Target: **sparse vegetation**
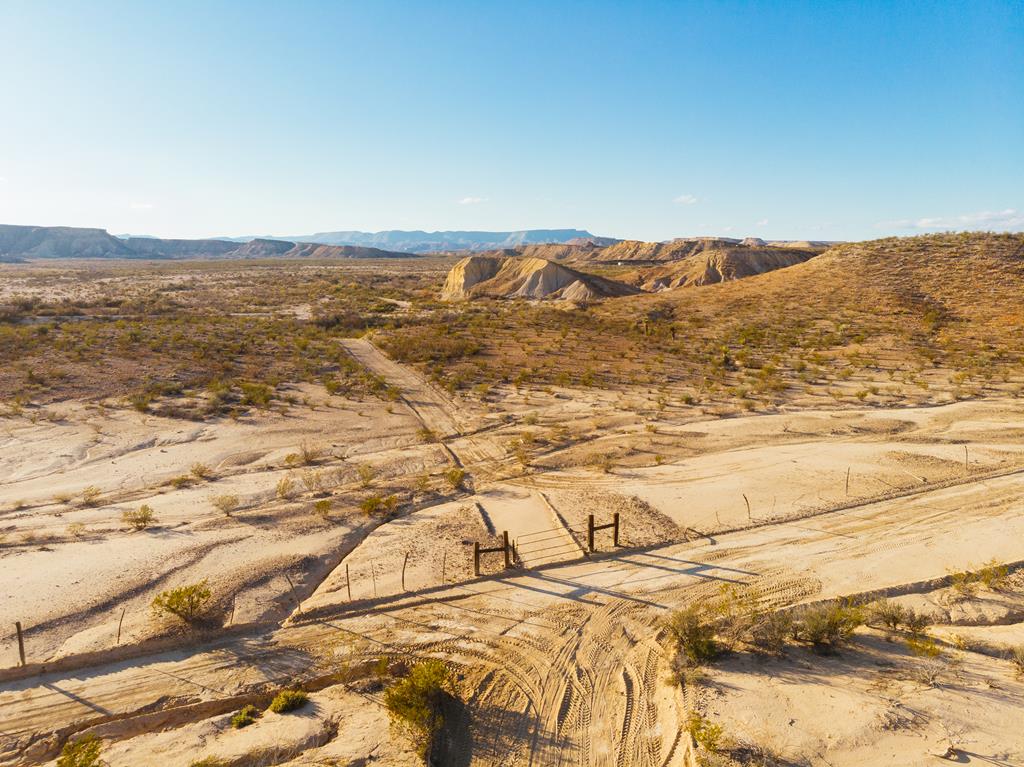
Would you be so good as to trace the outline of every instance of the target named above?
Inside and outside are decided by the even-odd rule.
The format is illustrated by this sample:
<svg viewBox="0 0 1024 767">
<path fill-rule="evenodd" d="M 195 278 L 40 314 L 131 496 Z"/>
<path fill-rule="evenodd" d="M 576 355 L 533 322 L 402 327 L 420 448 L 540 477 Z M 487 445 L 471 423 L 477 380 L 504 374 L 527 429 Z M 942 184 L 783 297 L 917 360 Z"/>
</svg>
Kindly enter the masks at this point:
<svg viewBox="0 0 1024 767">
<path fill-rule="evenodd" d="M 155 514 L 153 510 L 150 506 L 144 504 L 135 510 L 127 510 L 122 513 L 122 521 L 137 531 L 141 531 L 152 525 L 156 520 Z"/>
<path fill-rule="evenodd" d="M 384 701 L 393 722 L 410 736 L 423 760 L 428 763 L 437 738 L 445 723 L 444 709 L 447 701 L 453 697 L 455 690 L 454 679 L 446 666 L 438 660 L 427 660 L 418 663 L 412 667 L 408 676 L 385 690 Z"/>
<path fill-rule="evenodd" d="M 205 580 L 198 583 L 183 586 L 163 591 L 155 597 L 152 603 L 152 609 L 156 615 L 172 615 L 187 623 L 193 623 L 201 618 L 212 596 L 212 593 Z"/>
<path fill-rule="evenodd" d="M 104 767 L 105 763 L 100 757 L 102 750 L 102 742 L 95 734 L 88 734 L 79 738 L 69 740 L 62 749 L 61 754 L 56 763 L 57 767 Z"/>
<path fill-rule="evenodd" d="M 254 705 L 248 704 L 231 717 L 230 723 L 233 728 L 240 729 L 254 723 L 261 715 L 261 711 Z"/>
<path fill-rule="evenodd" d="M 238 496 L 231 494 L 222 494 L 214 497 L 210 499 L 210 503 L 215 509 L 228 516 L 239 507 L 239 500 Z"/>
<path fill-rule="evenodd" d="M 304 691 L 292 689 L 287 689 L 279 692 L 270 703 L 268 710 L 280 714 L 287 713 L 298 709 L 304 706 L 308 700 L 308 696 Z"/>
</svg>

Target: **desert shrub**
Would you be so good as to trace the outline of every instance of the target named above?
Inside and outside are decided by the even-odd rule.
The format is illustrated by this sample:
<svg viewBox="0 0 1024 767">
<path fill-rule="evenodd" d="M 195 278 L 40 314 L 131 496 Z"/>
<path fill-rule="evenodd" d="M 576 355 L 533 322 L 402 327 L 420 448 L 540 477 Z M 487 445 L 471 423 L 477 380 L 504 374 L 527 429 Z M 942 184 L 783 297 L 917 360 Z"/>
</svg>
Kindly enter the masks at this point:
<svg viewBox="0 0 1024 767">
<path fill-rule="evenodd" d="M 252 406 L 259 408 L 267 408 L 273 396 L 273 390 L 265 384 L 259 383 L 250 383 L 244 382 L 239 385 L 242 393 L 241 401 L 243 405 Z"/>
<path fill-rule="evenodd" d="M 413 666 L 408 676 L 385 690 L 384 701 L 393 723 L 407 732 L 415 743 L 419 754 L 424 760 L 428 761 L 435 742 L 444 725 L 444 705 L 454 695 L 454 681 L 448 668 L 438 660 L 426 660 Z"/>
<path fill-rule="evenodd" d="M 675 644 L 677 657 L 689 666 L 698 666 L 713 660 L 720 652 L 715 640 L 715 627 L 701 609 L 694 607 L 689 607 L 673 612 L 666 621 L 666 627 Z"/>
<path fill-rule="evenodd" d="M 931 622 L 929 617 L 923 613 L 918 613 L 909 609 L 905 613 L 903 623 L 909 633 L 914 636 L 923 636 Z"/>
<path fill-rule="evenodd" d="M 212 595 L 205 579 L 197 584 L 187 585 L 163 591 L 155 597 L 151 605 L 154 612 L 158 614 L 171 614 L 186 622 L 193 622 L 199 618 L 210 599 Z"/>
<path fill-rule="evenodd" d="M 102 747 L 102 742 L 95 734 L 89 734 L 77 739 L 68 741 L 64 746 L 56 763 L 57 767 L 104 767 L 105 763 L 100 758 Z"/>
<path fill-rule="evenodd" d="M 230 515 L 232 511 L 236 510 L 239 504 L 239 500 L 236 495 L 224 494 L 212 498 L 210 503 L 218 510 L 226 515 Z"/>
<path fill-rule="evenodd" d="M 987 589 L 999 591 L 1005 588 L 1006 582 L 1009 576 L 1009 569 L 1007 565 L 998 563 L 994 558 L 977 572 L 977 576 L 979 580 Z"/>
<path fill-rule="evenodd" d="M 308 492 L 315 493 L 321 492 L 323 488 L 323 476 L 319 470 L 306 470 L 301 473 L 301 479 Z"/>
<path fill-rule="evenodd" d="M 304 691 L 298 690 L 282 690 L 274 697 L 269 706 L 269 710 L 275 713 L 288 713 L 304 706 L 308 700 L 308 696 Z"/>
<path fill-rule="evenodd" d="M 417 433 L 420 440 L 425 443 L 434 443 L 438 441 L 437 435 L 430 429 L 424 426 L 419 429 Z"/>
<path fill-rule="evenodd" d="M 1024 645 L 1018 645 L 1011 648 L 1009 653 L 1011 662 L 1015 668 L 1018 675 L 1024 676 Z"/>
<path fill-rule="evenodd" d="M 326 519 L 329 515 L 333 505 L 332 499 L 320 499 L 314 503 L 313 508 L 314 512 L 316 515 Z"/>
<path fill-rule="evenodd" d="M 357 472 L 361 486 L 364 488 L 370 487 L 376 476 L 376 470 L 371 466 L 367 464 L 362 464 L 357 468 Z"/>
<path fill-rule="evenodd" d="M 190 469 L 190 473 L 196 480 L 207 480 L 212 477 L 212 473 L 208 467 L 204 464 L 199 462 L 194 462 Z"/>
<path fill-rule="evenodd" d="M 231 717 L 230 723 L 233 728 L 240 729 L 254 723 L 261 714 L 260 710 L 254 705 L 248 704 Z"/>
<path fill-rule="evenodd" d="M 360 508 L 365 514 L 386 513 L 391 513 L 397 508 L 398 498 L 394 495 L 383 496 L 379 494 L 374 494 L 364 499 L 360 503 Z"/>
<path fill-rule="evenodd" d="M 301 462 L 305 465 L 310 465 L 322 458 L 326 451 L 323 446 L 307 442 L 302 442 L 299 447 L 299 455 Z"/>
<path fill-rule="evenodd" d="M 896 631 L 905 620 L 907 615 L 907 610 L 900 605 L 889 600 L 882 600 L 872 603 L 868 608 L 868 615 L 870 620 L 883 626 L 892 631 Z"/>
<path fill-rule="evenodd" d="M 820 651 L 831 651 L 851 638 L 856 628 L 864 623 L 863 609 L 844 602 L 836 601 L 831 603 L 805 607 L 794 616 L 794 634 L 795 638 L 808 642 Z"/>
<path fill-rule="evenodd" d="M 955 592 L 962 598 L 968 598 L 976 594 L 979 582 L 975 574 L 968 571 L 955 571 L 949 573 L 951 580 L 951 585 Z"/>
<path fill-rule="evenodd" d="M 462 488 L 465 480 L 466 473 L 462 468 L 454 467 L 445 472 L 445 477 L 446 481 L 453 490 L 458 490 Z"/>
<path fill-rule="evenodd" d="M 692 712 L 687 723 L 687 729 L 692 739 L 701 749 L 711 752 L 717 751 L 722 741 L 723 731 L 722 726 L 712 722 L 697 712 Z"/>
<path fill-rule="evenodd" d="M 937 658 L 942 652 L 940 647 L 932 638 L 925 635 L 915 635 L 907 639 L 907 646 L 909 651 L 914 655 L 918 657 L 931 658 Z"/>
<path fill-rule="evenodd" d="M 192 484 L 192 478 L 187 475 L 179 475 L 169 480 L 170 484 L 176 489 L 181 489 Z"/>
<path fill-rule="evenodd" d="M 97 504 L 99 500 L 102 491 L 97 486 L 90 485 L 82 490 L 81 496 L 83 505 L 88 506 L 93 506 Z"/>
<path fill-rule="evenodd" d="M 78 538 L 84 536 L 86 532 L 86 526 L 82 523 L 76 522 L 68 525 L 67 529 L 67 533 L 73 537 Z"/>
<path fill-rule="evenodd" d="M 752 645 L 765 652 L 777 655 L 782 654 L 785 648 L 787 640 L 793 633 L 793 617 L 787 612 L 767 612 L 754 616 L 749 631 L 748 639 Z"/>
<path fill-rule="evenodd" d="M 279 480 L 276 486 L 276 493 L 279 499 L 288 499 L 294 494 L 295 488 L 295 479 L 289 475 L 285 475 Z"/>
<path fill-rule="evenodd" d="M 198 760 L 190 762 L 189 767 L 228 767 L 229 763 L 216 757 L 206 757 Z"/>
<path fill-rule="evenodd" d="M 155 522 L 156 518 L 153 510 L 150 506 L 143 504 L 136 510 L 127 510 L 122 513 L 122 521 L 136 530 L 143 530 Z"/>
</svg>

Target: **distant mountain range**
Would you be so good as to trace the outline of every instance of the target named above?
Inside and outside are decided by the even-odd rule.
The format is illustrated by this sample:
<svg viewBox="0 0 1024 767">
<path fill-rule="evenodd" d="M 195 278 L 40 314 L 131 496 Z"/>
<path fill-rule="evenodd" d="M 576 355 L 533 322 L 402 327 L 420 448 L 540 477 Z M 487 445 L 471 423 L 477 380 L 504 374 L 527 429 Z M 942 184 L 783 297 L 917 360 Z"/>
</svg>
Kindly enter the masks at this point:
<svg viewBox="0 0 1024 767">
<path fill-rule="evenodd" d="M 361 232 L 330 232 L 282 238 L 256 237 L 194 239 L 164 239 L 139 235 L 115 236 L 100 228 L 52 227 L 0 225 L 0 261 L 47 258 L 179 259 L 186 258 L 393 258 L 433 252 L 491 250 L 541 244 L 610 244 L 617 241 L 610 238 L 597 238 L 582 230 L 526 230 L 511 232 L 452 231 L 431 232 L 394 230 L 373 233 Z"/>
<path fill-rule="evenodd" d="M 585 230 L 567 229 L 538 229 L 502 232 L 474 231 L 442 231 L 428 232 L 420 230 L 389 230 L 377 232 L 347 231 L 322 232 L 309 235 L 284 236 L 279 239 L 302 243 L 371 247 L 411 253 L 492 250 L 533 244 L 566 243 L 575 240 L 598 239 Z M 238 242 L 250 241 L 253 237 L 231 238 Z"/>
</svg>

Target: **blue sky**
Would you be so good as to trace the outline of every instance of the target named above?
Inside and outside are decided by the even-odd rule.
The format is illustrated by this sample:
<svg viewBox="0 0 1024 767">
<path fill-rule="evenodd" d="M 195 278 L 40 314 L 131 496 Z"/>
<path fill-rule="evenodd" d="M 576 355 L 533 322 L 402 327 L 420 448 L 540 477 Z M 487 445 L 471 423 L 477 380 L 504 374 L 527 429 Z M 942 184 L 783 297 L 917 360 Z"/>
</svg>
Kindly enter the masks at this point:
<svg viewBox="0 0 1024 767">
<path fill-rule="evenodd" d="M 1024 2 L 485 2 L 63 2 L 3 0 L 0 4 L 0 223 L 88 226 L 165 236 L 301 234 L 324 230 L 585 228 L 596 234 L 647 239 L 703 234 L 846 240 L 945 229 L 1024 229 Z"/>
</svg>

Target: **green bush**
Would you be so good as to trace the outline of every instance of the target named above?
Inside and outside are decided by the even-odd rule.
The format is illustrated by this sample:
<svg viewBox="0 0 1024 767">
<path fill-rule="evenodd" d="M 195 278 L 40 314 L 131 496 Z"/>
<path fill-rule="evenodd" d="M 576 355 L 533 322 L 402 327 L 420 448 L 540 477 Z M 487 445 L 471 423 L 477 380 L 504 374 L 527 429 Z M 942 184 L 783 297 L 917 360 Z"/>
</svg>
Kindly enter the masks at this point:
<svg viewBox="0 0 1024 767">
<path fill-rule="evenodd" d="M 269 706 L 269 710 L 275 713 L 287 713 L 302 707 L 308 700 L 308 696 L 304 691 L 298 690 L 281 690 L 274 698 Z"/>
<path fill-rule="evenodd" d="M 254 723 L 261 714 L 260 710 L 254 705 L 249 704 L 245 706 L 231 718 L 230 723 L 233 728 L 240 729 Z"/>
<path fill-rule="evenodd" d="M 668 618 L 665 625 L 676 646 L 677 656 L 682 658 L 690 666 L 698 666 L 713 660 L 719 653 L 719 648 L 715 640 L 715 626 L 699 608 L 689 607 L 674 612 Z"/>
<path fill-rule="evenodd" d="M 152 602 L 152 610 L 158 614 L 171 614 L 186 622 L 193 622 L 200 618 L 212 595 L 205 579 L 199 583 L 166 590 L 157 595 Z"/>
<path fill-rule="evenodd" d="M 57 767 L 104 767 L 105 763 L 100 758 L 102 747 L 102 741 L 95 735 L 89 734 L 75 740 L 66 742 L 56 763 Z"/>
<path fill-rule="evenodd" d="M 723 734 L 722 726 L 711 722 L 706 718 L 697 712 L 692 712 L 687 723 L 688 732 L 695 743 L 702 749 L 712 752 L 717 751 L 721 742 Z"/>
<path fill-rule="evenodd" d="M 424 761 L 428 761 L 436 740 L 444 725 L 444 704 L 454 694 L 454 682 L 448 668 L 439 660 L 426 660 L 413 666 L 408 676 L 385 690 L 384 701 L 393 722 L 408 733 L 416 745 L 419 754 Z"/>
</svg>

